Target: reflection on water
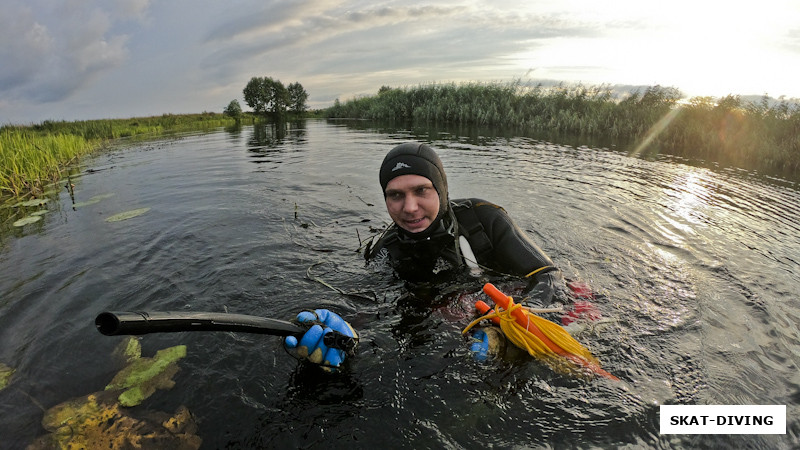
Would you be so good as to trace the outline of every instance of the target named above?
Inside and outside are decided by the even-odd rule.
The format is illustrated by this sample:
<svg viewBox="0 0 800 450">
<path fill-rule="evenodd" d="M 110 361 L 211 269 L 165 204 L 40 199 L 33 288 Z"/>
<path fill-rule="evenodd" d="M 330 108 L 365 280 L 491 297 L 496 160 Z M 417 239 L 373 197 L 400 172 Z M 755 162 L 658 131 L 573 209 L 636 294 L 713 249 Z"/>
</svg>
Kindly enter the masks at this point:
<svg viewBox="0 0 800 450">
<path fill-rule="evenodd" d="M 686 172 L 677 176 L 670 187 L 663 192 L 667 202 L 665 209 L 674 213 L 690 225 L 680 227 L 683 233 L 691 234 L 694 226 L 703 226 L 708 224 L 709 218 L 705 213 L 705 209 L 714 202 L 713 192 L 703 176 L 703 171 Z"/>
<path fill-rule="evenodd" d="M 74 195 L 63 188 L 51 198 L 41 221 L 22 227 L 9 226 L 28 211 L 4 208 L 0 261 L 0 362 L 16 370 L 10 386 L 0 391 L 3 445 L 20 449 L 42 434 L 42 409 L 100 389 L 118 369 L 108 355 L 119 340 L 98 335 L 91 323 L 101 310 L 163 310 L 226 311 L 289 319 L 302 308 L 328 307 L 346 316 L 362 335 L 362 347 L 343 373 L 331 376 L 298 364 L 283 351 L 278 338 L 230 333 L 189 333 L 143 336 L 144 353 L 177 344 L 188 345 L 174 389 L 159 392 L 137 408 L 172 412 L 184 404 L 195 416 L 205 448 L 338 446 L 461 447 L 717 447 L 792 448 L 800 445 L 797 415 L 800 305 L 795 295 L 800 291 L 800 189 L 792 182 L 739 171 L 688 166 L 668 158 L 634 159 L 608 145 L 558 144 L 494 130 L 384 127 L 366 123 L 310 121 L 240 127 L 203 135 L 189 135 L 108 152 L 87 163 L 73 179 Z M 469 280 L 429 292 L 410 292 L 380 265 L 366 265 L 357 249 L 387 222 L 376 171 L 388 148 L 407 140 L 429 141 L 440 151 L 453 197 L 482 197 L 501 204 L 570 278 L 589 282 L 599 295 L 597 305 L 610 323 L 577 336 L 622 382 L 569 380 L 521 354 L 483 364 L 472 360 L 460 331 L 471 319 L 471 306 L 480 296 L 480 282 Z M 788 404 L 787 436 L 659 436 L 658 405 L 664 403 L 709 404 Z M 145 215 L 114 223 L 104 221 L 117 213 L 150 207 Z"/>
<path fill-rule="evenodd" d="M 253 126 L 251 135 L 248 140 L 248 149 L 256 153 L 265 153 L 271 150 L 278 150 L 287 148 L 289 146 L 303 146 L 306 142 L 306 121 L 294 121 L 292 122 L 281 122 L 261 123 Z"/>
</svg>

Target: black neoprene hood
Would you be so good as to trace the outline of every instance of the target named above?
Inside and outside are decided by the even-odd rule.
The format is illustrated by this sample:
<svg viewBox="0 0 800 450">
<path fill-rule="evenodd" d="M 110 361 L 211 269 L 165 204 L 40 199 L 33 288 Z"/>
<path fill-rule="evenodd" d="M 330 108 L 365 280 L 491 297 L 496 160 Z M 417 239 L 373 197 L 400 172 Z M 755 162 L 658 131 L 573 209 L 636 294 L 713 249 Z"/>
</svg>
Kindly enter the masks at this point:
<svg viewBox="0 0 800 450">
<path fill-rule="evenodd" d="M 385 197 L 387 184 L 396 177 L 404 175 L 417 175 L 425 177 L 431 181 L 439 196 L 439 212 L 430 229 L 438 223 L 448 210 L 449 204 L 449 199 L 446 175 L 440 158 L 429 145 L 417 143 L 404 143 L 393 148 L 385 157 L 380 169 L 380 183 Z"/>
</svg>

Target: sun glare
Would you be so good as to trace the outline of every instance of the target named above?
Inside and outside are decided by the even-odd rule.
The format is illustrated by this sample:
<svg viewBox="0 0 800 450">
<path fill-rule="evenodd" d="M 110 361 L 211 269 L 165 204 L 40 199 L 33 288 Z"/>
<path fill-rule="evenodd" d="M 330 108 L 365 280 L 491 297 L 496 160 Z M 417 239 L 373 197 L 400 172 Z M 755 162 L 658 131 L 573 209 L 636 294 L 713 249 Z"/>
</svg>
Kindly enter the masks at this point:
<svg viewBox="0 0 800 450">
<path fill-rule="evenodd" d="M 512 56 L 518 64 L 532 70 L 531 77 L 597 84 L 601 83 L 675 86 L 688 96 L 757 95 L 800 97 L 800 86 L 794 80 L 791 68 L 799 65 L 796 46 L 792 49 L 790 31 L 799 27 L 795 23 L 800 14 L 800 2 L 768 0 L 754 4 L 713 1 L 694 1 L 678 0 L 657 6 L 643 2 L 615 2 L 613 7 L 598 5 L 594 2 L 572 1 L 570 9 L 582 9 L 578 20 L 587 22 L 591 32 L 581 37 L 563 37 L 537 42 L 531 50 Z"/>
<path fill-rule="evenodd" d="M 679 108 L 672 109 L 654 124 L 641 141 L 633 151 L 630 156 L 634 157 L 638 157 L 647 146 L 669 125 L 680 112 Z"/>
<path fill-rule="evenodd" d="M 672 200 L 670 207 L 678 216 L 686 222 L 695 225 L 705 225 L 708 220 L 706 216 L 705 211 L 709 206 L 710 197 L 712 196 L 712 191 L 703 178 L 700 172 L 693 172 L 687 171 L 676 178 L 670 188 L 672 194 L 667 194 Z"/>
</svg>

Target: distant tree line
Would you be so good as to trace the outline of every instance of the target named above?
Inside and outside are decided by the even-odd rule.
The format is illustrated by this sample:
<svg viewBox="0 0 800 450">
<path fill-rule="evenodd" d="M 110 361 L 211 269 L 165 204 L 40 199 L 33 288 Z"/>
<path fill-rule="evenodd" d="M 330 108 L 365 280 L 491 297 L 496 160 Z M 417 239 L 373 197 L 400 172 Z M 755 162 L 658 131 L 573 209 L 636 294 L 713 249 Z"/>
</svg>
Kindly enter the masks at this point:
<svg viewBox="0 0 800 450">
<path fill-rule="evenodd" d="M 268 77 L 252 77 L 243 90 L 245 103 L 258 115 L 279 119 L 285 118 L 287 114 L 302 115 L 307 111 L 307 102 L 309 95 L 299 82 L 295 82 L 286 86 L 279 80 Z M 233 99 L 224 110 L 225 114 L 238 120 L 243 113 L 238 100 Z"/>
</svg>

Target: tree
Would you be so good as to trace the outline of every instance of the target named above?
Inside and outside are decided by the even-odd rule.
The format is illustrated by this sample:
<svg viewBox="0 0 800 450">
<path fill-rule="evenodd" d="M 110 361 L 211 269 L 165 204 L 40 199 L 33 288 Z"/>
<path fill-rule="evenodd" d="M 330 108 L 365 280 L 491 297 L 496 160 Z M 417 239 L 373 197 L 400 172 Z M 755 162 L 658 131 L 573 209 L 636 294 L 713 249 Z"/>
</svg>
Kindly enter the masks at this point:
<svg viewBox="0 0 800 450">
<path fill-rule="evenodd" d="M 279 80 L 274 80 L 270 77 L 253 77 L 248 83 L 243 91 L 245 102 L 258 114 L 266 114 L 271 113 L 277 117 L 285 115 L 287 105 L 289 102 L 289 95 L 287 90 Z"/>
<path fill-rule="evenodd" d="M 289 99 L 289 110 L 295 113 L 304 113 L 307 109 L 306 102 L 309 96 L 307 92 L 299 82 L 289 84 L 287 88 Z"/>
<path fill-rule="evenodd" d="M 234 99 L 224 108 L 223 113 L 225 115 L 231 117 L 236 120 L 240 120 L 242 113 L 242 109 L 237 99 Z"/>
</svg>

